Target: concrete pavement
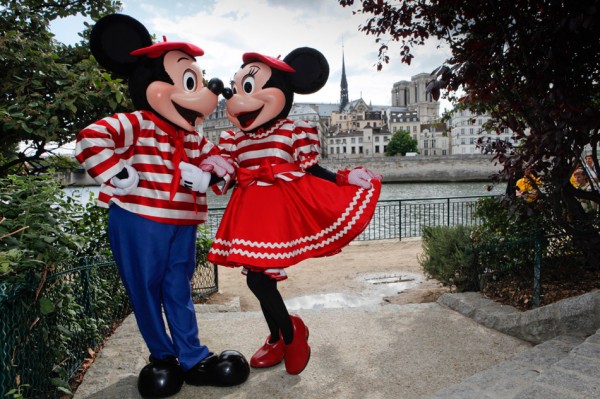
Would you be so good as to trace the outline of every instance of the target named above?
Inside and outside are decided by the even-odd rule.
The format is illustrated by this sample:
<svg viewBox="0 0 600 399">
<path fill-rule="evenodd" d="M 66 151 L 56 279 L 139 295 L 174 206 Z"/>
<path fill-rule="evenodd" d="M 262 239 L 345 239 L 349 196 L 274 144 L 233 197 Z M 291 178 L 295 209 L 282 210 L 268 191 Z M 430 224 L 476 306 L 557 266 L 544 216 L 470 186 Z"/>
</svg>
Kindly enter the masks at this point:
<svg viewBox="0 0 600 399">
<path fill-rule="evenodd" d="M 581 325 L 591 328 L 589 320 L 577 323 L 565 310 L 586 307 L 591 313 L 579 314 L 579 318 L 598 320 L 600 316 L 600 291 L 557 303 L 553 309 L 537 310 L 539 316 L 523 314 L 518 317 L 531 322 L 531 317 L 540 317 L 540 324 L 549 324 L 548 314 L 563 312 L 564 320 L 555 319 L 553 323 L 557 335 L 536 345 L 479 324 L 498 323 L 498 315 L 512 314 L 511 309 L 498 309 L 472 294 L 446 294 L 436 303 L 404 305 L 377 305 L 340 309 L 302 310 L 298 312 L 311 329 L 312 357 L 305 371 L 297 376 L 288 375 L 282 365 L 260 370 L 252 369 L 249 379 L 242 385 L 230 388 L 184 386 L 174 399 L 253 398 L 350 398 L 505 399 L 600 399 L 600 329 L 590 335 Z M 138 371 L 145 365 L 148 354 L 136 326 L 134 317 L 130 315 L 109 340 L 87 373 L 74 398 L 79 399 L 140 398 L 136 387 Z M 238 312 L 236 302 L 226 305 L 198 305 L 197 310 L 203 342 L 215 351 L 235 348 L 249 357 L 262 343 L 267 331 L 262 316 L 259 312 Z M 530 337 L 530 328 L 524 328 L 525 337 Z"/>
<path fill-rule="evenodd" d="M 286 374 L 283 364 L 267 369 L 252 369 L 248 381 L 238 387 L 226 388 L 185 386 L 175 399 L 250 398 L 357 398 L 420 398 L 457 383 L 531 348 L 531 344 L 480 325 L 469 318 L 436 303 L 406 305 L 380 305 L 341 309 L 304 310 L 298 312 L 310 329 L 311 359 L 306 369 L 298 376 Z M 136 387 L 137 375 L 149 356 L 137 329 L 134 319 L 131 315 L 109 340 L 85 376 L 82 384 L 76 392 L 75 399 L 115 399 L 140 398 Z M 268 332 L 261 313 L 254 312 L 205 313 L 208 305 L 198 305 L 199 325 L 203 342 L 213 351 L 236 349 L 249 358 L 262 343 Z"/>
<path fill-rule="evenodd" d="M 435 303 L 397 305 L 384 302 L 374 305 L 339 308 L 303 309 L 297 311 L 310 328 L 311 359 L 306 369 L 298 376 L 287 375 L 283 364 L 267 369 L 252 369 L 248 381 L 238 387 L 226 388 L 185 386 L 173 399 L 247 398 L 358 399 L 418 399 L 600 399 L 600 290 L 525 312 L 487 300 L 477 293 L 445 294 Z M 73 399 L 138 399 L 137 376 L 148 360 L 148 353 L 131 314 L 110 338 L 86 374 Z M 234 296 L 229 303 L 196 306 L 202 342 L 215 352 L 234 348 L 249 358 L 263 342 L 268 332 L 262 314 L 258 312 L 240 312 L 240 299 Z"/>
</svg>

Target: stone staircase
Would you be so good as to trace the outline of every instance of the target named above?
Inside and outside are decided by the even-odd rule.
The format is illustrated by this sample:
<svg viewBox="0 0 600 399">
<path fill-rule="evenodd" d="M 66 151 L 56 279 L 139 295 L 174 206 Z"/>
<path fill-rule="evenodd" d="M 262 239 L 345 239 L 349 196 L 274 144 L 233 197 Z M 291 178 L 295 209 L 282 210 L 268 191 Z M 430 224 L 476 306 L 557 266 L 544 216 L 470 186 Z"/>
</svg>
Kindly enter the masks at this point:
<svg viewBox="0 0 600 399">
<path fill-rule="evenodd" d="M 583 399 L 600 398 L 600 325 L 600 290 L 585 295 L 526 312 L 519 312 L 510 307 L 495 303 L 473 293 L 463 294 L 447 294 L 440 298 L 440 303 L 472 318 L 482 324 L 533 343 L 541 342 L 534 347 L 458 383 L 438 391 L 427 399 Z"/>
</svg>

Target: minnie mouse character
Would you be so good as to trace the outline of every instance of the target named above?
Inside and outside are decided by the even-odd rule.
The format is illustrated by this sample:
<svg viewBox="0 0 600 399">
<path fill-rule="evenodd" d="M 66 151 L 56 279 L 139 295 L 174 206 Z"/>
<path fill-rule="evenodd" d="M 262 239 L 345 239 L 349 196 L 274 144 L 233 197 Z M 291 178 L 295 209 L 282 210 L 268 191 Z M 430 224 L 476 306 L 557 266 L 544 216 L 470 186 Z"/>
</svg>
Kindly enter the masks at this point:
<svg viewBox="0 0 600 399">
<path fill-rule="evenodd" d="M 254 367 L 271 367 L 284 360 L 286 371 L 291 374 L 301 374 L 309 361 L 308 329 L 300 317 L 289 314 L 276 283 L 287 278 L 285 269 L 305 259 L 336 254 L 362 232 L 371 220 L 380 193 L 381 177 L 362 167 L 332 173 L 318 164 L 320 145 L 317 127 L 313 124 L 287 119 L 293 100 L 294 93 L 307 94 L 318 91 L 328 81 L 329 65 L 323 55 L 313 48 L 297 48 L 282 60 L 255 53 L 243 54 L 243 64 L 232 82 L 232 91 L 225 89 L 227 117 L 240 130 L 222 132 L 220 140 L 224 157 L 230 156 L 236 166 L 236 184 L 208 257 L 210 262 L 231 267 L 242 266 L 249 287 L 259 301 L 270 333 L 264 344 L 251 358 L 250 365 Z M 224 190 L 232 184 L 227 175 Z"/>
<path fill-rule="evenodd" d="M 195 128 L 214 110 L 223 87 L 221 80 L 212 79 L 205 88 L 201 69 L 194 57 L 203 55 L 203 50 L 193 44 L 165 41 L 153 44 L 147 29 L 136 20 L 125 15 L 113 14 L 100 19 L 93 28 L 90 40 L 91 52 L 101 65 L 111 71 L 128 78 L 130 95 L 136 108 L 136 112 L 116 114 L 91 124 L 80 132 L 77 139 L 76 155 L 87 171 L 101 186 L 98 205 L 109 208 L 108 228 L 110 244 L 120 275 L 130 299 L 139 329 L 150 352 L 150 362 L 139 372 L 138 389 L 143 397 L 167 397 L 178 392 L 183 384 L 228 386 L 243 383 L 249 375 L 248 362 L 238 351 L 225 351 L 216 356 L 200 343 L 190 284 L 196 265 L 196 226 L 207 219 L 206 189 L 209 185 L 224 178 L 230 179 L 234 171 L 233 166 L 220 156 L 218 148 L 196 132 Z M 163 317 L 163 310 L 169 329 L 168 334 Z"/>
</svg>

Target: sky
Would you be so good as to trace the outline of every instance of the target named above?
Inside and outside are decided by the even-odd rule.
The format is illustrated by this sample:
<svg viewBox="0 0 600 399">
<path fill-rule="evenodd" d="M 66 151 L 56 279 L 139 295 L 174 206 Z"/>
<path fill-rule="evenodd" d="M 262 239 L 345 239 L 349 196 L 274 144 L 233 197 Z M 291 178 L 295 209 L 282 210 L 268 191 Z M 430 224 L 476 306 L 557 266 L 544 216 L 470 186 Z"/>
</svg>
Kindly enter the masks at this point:
<svg viewBox="0 0 600 399">
<path fill-rule="evenodd" d="M 192 43 L 202 48 L 206 53 L 197 59 L 209 79 L 216 77 L 228 83 L 242 63 L 242 54 L 246 52 L 256 52 L 275 57 L 284 57 L 295 48 L 307 46 L 321 51 L 329 62 L 330 74 L 327 84 L 318 92 L 310 95 L 295 95 L 295 102 L 339 103 L 342 66 L 342 54 L 344 54 L 350 100 L 362 99 L 373 105 L 391 105 L 391 88 L 396 81 L 408 80 L 420 73 L 430 73 L 449 57 L 449 51 L 432 41 L 414 51 L 415 56 L 410 66 L 400 62 L 399 44 L 390 44 L 390 63 L 385 65 L 382 71 L 377 71 L 376 67 L 379 44 L 375 43 L 375 38 L 359 31 L 359 26 L 367 21 L 367 15 L 352 15 L 356 7 L 342 7 L 337 0 L 219 0 L 121 0 L 123 7 L 122 13 L 129 15 L 140 21 L 157 39 L 162 40 L 163 35 L 170 41 L 183 41 Z M 81 39 L 76 35 L 83 30 L 84 17 L 70 17 L 52 23 L 51 29 L 56 39 L 67 44 L 74 44 Z M 441 110 L 448 108 L 447 103 L 442 102 Z"/>
</svg>

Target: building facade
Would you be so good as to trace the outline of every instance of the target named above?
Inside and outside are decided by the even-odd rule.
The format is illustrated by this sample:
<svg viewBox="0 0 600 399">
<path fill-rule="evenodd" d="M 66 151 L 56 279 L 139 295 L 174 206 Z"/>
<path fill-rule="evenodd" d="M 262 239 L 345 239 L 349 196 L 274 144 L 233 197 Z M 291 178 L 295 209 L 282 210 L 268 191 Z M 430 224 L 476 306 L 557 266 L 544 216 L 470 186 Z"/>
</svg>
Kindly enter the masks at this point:
<svg viewBox="0 0 600 399">
<path fill-rule="evenodd" d="M 486 130 L 485 123 L 490 120 L 490 115 L 480 115 L 474 114 L 468 110 L 462 110 L 454 114 L 450 121 L 450 129 L 449 146 L 451 155 L 463 155 L 482 154 L 492 153 L 495 142 L 500 141 L 510 142 L 514 145 L 517 145 L 517 140 L 513 138 L 513 132 L 508 129 L 500 133 Z M 482 143 L 478 144 L 481 138 Z"/>
</svg>

